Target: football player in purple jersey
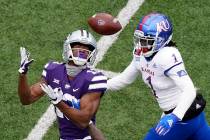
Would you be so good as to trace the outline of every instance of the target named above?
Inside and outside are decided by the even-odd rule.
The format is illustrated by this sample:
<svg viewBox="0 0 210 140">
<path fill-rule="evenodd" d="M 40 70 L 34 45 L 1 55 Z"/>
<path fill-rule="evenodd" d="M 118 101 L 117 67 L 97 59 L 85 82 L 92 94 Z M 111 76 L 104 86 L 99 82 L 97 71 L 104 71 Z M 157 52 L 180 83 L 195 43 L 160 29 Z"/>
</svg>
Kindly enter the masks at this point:
<svg viewBox="0 0 210 140">
<path fill-rule="evenodd" d="M 142 17 L 134 33 L 134 44 L 133 59 L 129 66 L 121 73 L 107 82 L 107 89 L 114 90 L 118 90 L 133 82 L 140 73 L 144 82 L 151 90 L 159 106 L 163 113 L 156 125 L 149 130 L 144 139 L 145 140 L 210 140 L 210 128 L 206 120 L 204 112 L 205 105 L 206 103 L 201 94 L 196 93 L 196 90 L 194 85 L 184 66 L 184 62 L 179 51 L 176 47 L 174 42 L 172 42 L 173 27 L 169 17 L 161 13 L 153 12 Z"/>
<path fill-rule="evenodd" d="M 55 61 L 51 61 L 46 64 L 42 73 L 42 77 L 40 81 L 30 86 L 27 81 L 27 73 L 29 66 L 34 60 L 29 58 L 29 54 L 24 47 L 20 47 L 21 59 L 21 63 L 19 71 L 19 79 L 18 92 L 20 100 L 23 105 L 27 105 L 32 103 L 36 101 L 41 97 L 46 94 L 49 98 L 51 102 L 55 107 L 55 113 L 56 113 L 59 126 L 60 140 L 72 140 L 76 139 L 85 140 L 95 139 L 99 140 L 103 140 L 104 138 L 103 134 L 94 126 L 95 122 L 95 116 L 99 107 L 100 100 L 105 91 L 107 87 L 107 78 L 101 73 L 93 70 L 89 68 L 94 62 L 97 51 L 97 44 L 95 39 L 92 34 L 85 30 L 77 30 L 68 35 L 64 43 L 63 48 L 63 56 L 64 62 L 60 63 Z"/>
</svg>

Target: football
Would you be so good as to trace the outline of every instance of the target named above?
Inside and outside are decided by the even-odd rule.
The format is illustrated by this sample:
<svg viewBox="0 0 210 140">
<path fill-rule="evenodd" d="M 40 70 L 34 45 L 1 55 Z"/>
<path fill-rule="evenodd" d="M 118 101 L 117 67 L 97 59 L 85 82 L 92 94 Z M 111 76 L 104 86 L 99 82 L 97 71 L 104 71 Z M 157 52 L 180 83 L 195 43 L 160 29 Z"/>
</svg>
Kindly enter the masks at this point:
<svg viewBox="0 0 210 140">
<path fill-rule="evenodd" d="M 99 34 L 104 35 L 111 35 L 116 33 L 122 29 L 122 27 L 119 21 L 114 17 L 110 14 L 106 13 L 98 13 L 94 15 L 93 16 L 88 18 L 88 23 L 92 30 Z"/>
</svg>

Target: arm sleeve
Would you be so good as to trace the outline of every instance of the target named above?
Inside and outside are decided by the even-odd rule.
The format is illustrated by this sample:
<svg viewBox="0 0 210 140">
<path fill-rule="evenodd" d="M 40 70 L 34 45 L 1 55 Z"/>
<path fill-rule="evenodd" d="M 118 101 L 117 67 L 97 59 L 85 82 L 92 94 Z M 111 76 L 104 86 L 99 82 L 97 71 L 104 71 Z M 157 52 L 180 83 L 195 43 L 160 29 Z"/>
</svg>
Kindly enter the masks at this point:
<svg viewBox="0 0 210 140">
<path fill-rule="evenodd" d="M 51 80 L 52 76 L 51 78 L 52 75 L 52 72 L 59 66 L 64 63 L 60 63 L 56 61 L 49 61 L 47 64 L 46 63 L 42 72 L 42 78 L 44 78 L 45 79 L 47 83 Z"/>
<path fill-rule="evenodd" d="M 104 93 L 106 91 L 107 87 L 107 77 L 102 74 L 103 73 L 99 73 L 93 76 L 93 78 L 89 81 L 87 82 L 89 83 L 87 91 L 88 93 L 95 92 Z"/>
<path fill-rule="evenodd" d="M 49 72 L 48 68 L 51 62 L 48 62 L 47 65 L 46 63 L 42 72 L 42 78 L 44 78 L 47 82 L 49 80 L 49 76 L 48 72 L 49 74 L 48 70 Z"/>
<path fill-rule="evenodd" d="M 47 69 L 50 63 L 47 63 L 47 65 L 46 63 L 42 72 L 42 76 L 46 81 L 47 77 Z"/>
<path fill-rule="evenodd" d="M 184 67 L 184 66 L 183 62 L 182 64 L 176 66 L 169 70 L 168 73 L 167 73 L 170 78 L 173 79 L 174 83 L 180 88 L 182 92 L 180 96 L 179 101 L 176 107 L 173 112 L 178 118 L 182 119 L 184 116 L 186 112 L 192 103 L 196 96 L 196 92 L 195 88 L 191 79 L 187 73 Z"/>
<path fill-rule="evenodd" d="M 139 72 L 135 65 L 135 60 L 133 59 L 131 63 L 129 65 L 123 72 L 116 76 L 112 78 L 107 81 L 107 89 L 110 90 L 118 90 L 132 83 L 136 78 L 139 73 Z"/>
<path fill-rule="evenodd" d="M 50 60 L 47 64 L 46 63 L 42 72 L 42 78 L 43 78 L 46 80 L 47 84 L 50 79 L 50 72 L 52 68 L 54 68 L 52 60 L 51 62 Z"/>
</svg>

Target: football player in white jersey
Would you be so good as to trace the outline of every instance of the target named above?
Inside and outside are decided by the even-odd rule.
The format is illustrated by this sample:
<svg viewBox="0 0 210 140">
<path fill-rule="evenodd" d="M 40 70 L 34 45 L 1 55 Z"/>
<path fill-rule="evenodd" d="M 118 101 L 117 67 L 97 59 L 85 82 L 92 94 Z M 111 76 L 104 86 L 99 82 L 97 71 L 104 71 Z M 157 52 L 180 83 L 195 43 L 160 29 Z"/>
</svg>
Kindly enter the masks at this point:
<svg viewBox="0 0 210 140">
<path fill-rule="evenodd" d="M 118 90 L 133 82 L 140 73 L 142 78 L 146 85 L 150 87 L 163 113 L 157 125 L 150 129 L 144 139 L 147 140 L 210 140 L 210 128 L 206 122 L 203 110 L 205 106 L 205 101 L 201 95 L 196 93 L 196 90 L 191 79 L 186 71 L 183 60 L 172 39 L 173 27 L 170 18 L 163 14 L 154 12 L 142 17 L 134 33 L 134 44 L 133 59 L 129 66 L 120 74 L 112 79 L 108 80 L 108 90 Z"/>
</svg>

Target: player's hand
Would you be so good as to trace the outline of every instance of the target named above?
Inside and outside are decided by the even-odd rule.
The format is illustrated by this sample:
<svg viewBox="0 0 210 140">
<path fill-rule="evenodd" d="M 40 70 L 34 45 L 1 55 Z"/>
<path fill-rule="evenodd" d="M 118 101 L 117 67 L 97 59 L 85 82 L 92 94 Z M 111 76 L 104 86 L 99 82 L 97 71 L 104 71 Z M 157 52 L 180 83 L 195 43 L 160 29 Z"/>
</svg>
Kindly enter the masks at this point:
<svg viewBox="0 0 210 140">
<path fill-rule="evenodd" d="M 18 73 L 25 74 L 26 74 L 29 68 L 29 65 L 35 60 L 33 59 L 28 58 L 30 57 L 30 53 L 23 47 L 20 47 L 20 51 L 21 59 L 20 67 L 18 71 L 20 72 Z"/>
<path fill-rule="evenodd" d="M 63 93 L 61 89 L 59 88 L 51 89 L 53 88 L 49 85 L 47 85 L 43 83 L 44 84 L 40 84 L 40 85 L 42 89 L 48 96 L 52 104 L 56 105 L 57 104 L 62 101 L 63 97 Z"/>
<path fill-rule="evenodd" d="M 158 124 L 159 125 L 157 125 L 155 130 L 158 135 L 162 136 L 168 133 L 175 123 L 179 121 L 180 120 L 177 116 L 172 113 L 167 115 L 166 115 L 161 118 Z"/>
</svg>

